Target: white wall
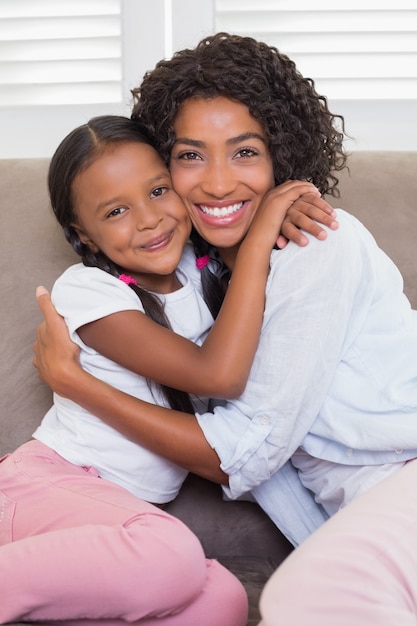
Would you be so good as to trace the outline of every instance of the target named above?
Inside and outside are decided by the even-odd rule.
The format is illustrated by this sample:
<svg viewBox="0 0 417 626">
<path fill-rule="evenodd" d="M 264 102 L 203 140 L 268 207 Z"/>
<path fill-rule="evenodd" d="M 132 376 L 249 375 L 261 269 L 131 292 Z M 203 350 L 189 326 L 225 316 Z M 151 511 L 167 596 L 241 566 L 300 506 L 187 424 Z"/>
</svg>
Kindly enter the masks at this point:
<svg viewBox="0 0 417 626">
<path fill-rule="evenodd" d="M 332 112 L 343 115 L 345 119 L 346 132 L 353 140 L 347 139 L 345 144 L 348 151 L 358 150 L 363 151 L 368 150 L 417 151 L 417 100 L 400 101 L 396 100 L 376 101 L 342 101 L 330 102 L 329 106 Z"/>
</svg>

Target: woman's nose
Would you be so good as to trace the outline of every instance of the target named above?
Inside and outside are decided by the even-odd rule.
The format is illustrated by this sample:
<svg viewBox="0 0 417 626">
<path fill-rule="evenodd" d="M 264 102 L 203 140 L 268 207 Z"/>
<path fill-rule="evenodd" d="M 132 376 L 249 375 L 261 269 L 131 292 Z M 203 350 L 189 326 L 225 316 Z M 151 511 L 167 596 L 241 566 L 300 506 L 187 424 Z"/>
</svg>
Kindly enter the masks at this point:
<svg viewBox="0 0 417 626">
<path fill-rule="evenodd" d="M 220 199 L 228 196 L 236 189 L 237 183 L 232 168 L 223 161 L 216 161 L 210 165 L 205 172 L 206 176 L 201 186 L 204 192 L 216 198 Z"/>
</svg>

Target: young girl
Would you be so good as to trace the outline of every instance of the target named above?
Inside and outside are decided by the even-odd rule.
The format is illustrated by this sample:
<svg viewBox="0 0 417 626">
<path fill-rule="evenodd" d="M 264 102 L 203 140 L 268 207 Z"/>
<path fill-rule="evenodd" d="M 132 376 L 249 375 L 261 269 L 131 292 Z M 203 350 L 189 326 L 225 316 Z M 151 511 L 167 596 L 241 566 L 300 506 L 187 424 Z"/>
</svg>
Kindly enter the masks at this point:
<svg viewBox="0 0 417 626">
<path fill-rule="evenodd" d="M 318 197 L 312 184 L 293 181 L 277 192 L 260 209 L 239 268 L 230 284 L 229 295 L 212 331 L 213 319 L 199 291 L 198 267 L 207 263 L 207 258 L 197 260 L 185 247 L 191 227 L 182 202 L 173 191 L 168 170 L 137 124 L 123 117 L 106 116 L 94 119 L 66 136 L 51 160 L 48 180 L 52 207 L 69 240 L 84 262 L 69 268 L 57 281 L 52 295 L 82 353 L 82 367 L 132 395 L 194 413 L 190 397 L 166 386 L 173 385 L 204 395 L 236 395 L 246 380 L 261 324 L 269 256 L 285 212 L 301 196 Z M 176 495 L 186 474 L 185 470 L 145 450 L 74 403 L 55 394 L 54 404 L 30 441 L 0 462 L 0 490 L 2 498 L 0 580 L 4 596 L 0 608 L 0 622 L 27 620 L 108 620 L 112 624 L 126 623 L 183 625 L 200 624 L 243 625 L 246 621 L 247 601 L 239 582 L 217 563 L 206 561 L 196 538 L 178 522 L 144 501 L 165 503 Z M 164 386 L 158 387 L 147 381 L 156 378 Z M 163 326 L 172 326 L 177 335 Z"/>
</svg>

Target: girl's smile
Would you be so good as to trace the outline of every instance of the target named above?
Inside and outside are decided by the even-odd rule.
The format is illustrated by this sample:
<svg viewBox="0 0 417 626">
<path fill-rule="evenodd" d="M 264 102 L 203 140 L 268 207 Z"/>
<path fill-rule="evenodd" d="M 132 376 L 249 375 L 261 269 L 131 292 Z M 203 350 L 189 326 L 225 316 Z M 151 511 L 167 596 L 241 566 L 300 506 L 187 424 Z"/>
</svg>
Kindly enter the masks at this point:
<svg viewBox="0 0 417 626">
<path fill-rule="evenodd" d="M 184 201 L 192 222 L 198 231 L 208 242 L 217 247 L 226 263 L 232 265 L 239 245 L 245 236 L 263 197 L 274 185 L 272 162 L 268 148 L 266 134 L 260 122 L 253 117 L 245 105 L 224 97 L 208 99 L 198 97 L 184 101 L 173 123 L 176 139 L 172 150 L 170 166 L 174 187 Z"/>
<path fill-rule="evenodd" d="M 190 222 L 182 202 L 173 190 L 169 173 L 156 151 L 147 144 L 132 142 L 120 142 L 109 147 L 90 165 L 79 173 L 74 180 L 73 189 L 77 222 L 73 224 L 83 243 L 87 244 L 94 252 L 101 251 L 125 272 L 131 274 L 142 287 L 164 294 L 179 287 L 175 274 L 184 246 L 190 234 Z"/>
</svg>

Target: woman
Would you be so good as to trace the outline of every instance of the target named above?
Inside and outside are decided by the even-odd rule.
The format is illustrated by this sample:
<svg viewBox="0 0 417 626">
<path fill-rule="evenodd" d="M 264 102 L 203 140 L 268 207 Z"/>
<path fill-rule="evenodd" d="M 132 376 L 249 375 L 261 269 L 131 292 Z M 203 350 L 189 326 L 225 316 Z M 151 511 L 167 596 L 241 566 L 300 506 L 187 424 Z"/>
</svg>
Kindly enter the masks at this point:
<svg viewBox="0 0 417 626">
<path fill-rule="evenodd" d="M 321 521 L 389 476 L 400 477 L 406 463 L 417 456 L 417 401 L 415 392 L 417 336 L 416 316 L 403 294 L 400 273 L 376 245 L 372 237 L 358 221 L 340 211 L 341 227 L 323 242 L 310 241 L 304 250 L 291 245 L 272 253 L 263 329 L 248 384 L 241 397 L 196 418 L 173 412 L 167 420 L 160 409 L 146 409 L 106 388 L 99 398 L 100 387 L 77 369 L 75 352 L 66 346 L 72 360 L 69 374 L 59 369 L 52 349 L 37 358 L 51 358 L 56 374 L 44 362 L 41 374 L 54 389 L 94 408 L 101 418 L 114 424 L 123 422 L 133 438 L 193 471 L 227 485 L 228 493 L 235 498 L 249 491 L 294 544 L 300 543 Z M 199 253 L 214 248 L 227 269 L 232 271 L 235 255 L 253 217 L 245 208 L 257 205 L 248 201 L 268 191 L 257 166 L 278 185 L 290 178 L 309 179 L 324 193 L 336 193 L 335 172 L 345 165 L 340 120 L 328 111 L 326 100 L 315 92 L 312 82 L 300 76 L 292 62 L 272 48 L 251 39 L 219 34 L 200 43 L 195 50 L 183 51 L 162 62 L 144 78 L 133 113 L 156 137 L 157 147 L 169 162 L 175 188 L 188 208 L 195 229 L 203 239 L 193 237 Z M 325 509 L 324 515 L 318 507 L 302 484 L 310 489 Z"/>
</svg>

